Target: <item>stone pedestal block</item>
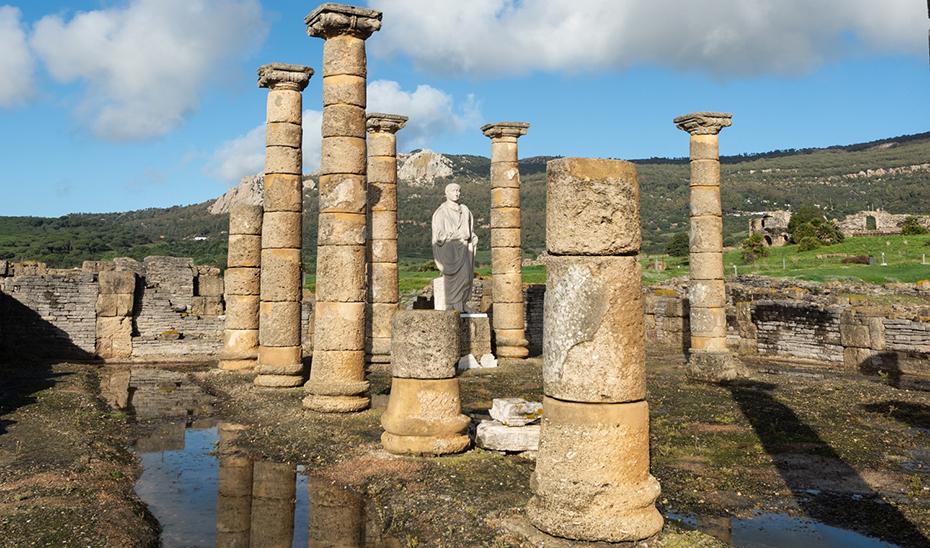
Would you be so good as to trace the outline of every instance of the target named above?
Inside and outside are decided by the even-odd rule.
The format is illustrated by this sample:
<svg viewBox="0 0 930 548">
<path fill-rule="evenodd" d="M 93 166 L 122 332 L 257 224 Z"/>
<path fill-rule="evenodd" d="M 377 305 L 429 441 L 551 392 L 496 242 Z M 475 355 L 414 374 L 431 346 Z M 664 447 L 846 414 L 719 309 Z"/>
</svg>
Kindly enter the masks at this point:
<svg viewBox="0 0 930 548">
<path fill-rule="evenodd" d="M 458 379 L 407 379 L 395 377 L 392 381 L 391 393 L 387 409 L 382 416 L 381 422 L 385 431 L 382 435 L 382 444 L 387 451 L 397 454 L 421 454 L 440 455 L 464 451 L 470 444 L 470 439 L 465 433 L 470 422 L 469 418 L 461 413 L 461 408 Z"/>
</svg>

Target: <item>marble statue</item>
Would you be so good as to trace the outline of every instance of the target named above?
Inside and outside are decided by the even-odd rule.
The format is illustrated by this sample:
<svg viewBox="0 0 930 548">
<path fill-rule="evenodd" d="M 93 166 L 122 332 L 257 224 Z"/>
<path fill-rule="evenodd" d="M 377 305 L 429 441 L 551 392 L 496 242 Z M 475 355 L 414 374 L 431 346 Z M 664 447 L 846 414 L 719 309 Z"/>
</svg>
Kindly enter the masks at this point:
<svg viewBox="0 0 930 548">
<path fill-rule="evenodd" d="M 460 189 L 459 184 L 451 183 L 445 187 L 446 201 L 436 209 L 432 217 L 432 247 L 434 259 L 438 269 L 442 275 L 443 296 L 436 296 L 437 303 L 444 302 L 444 308 L 465 311 L 465 304 L 471 294 L 474 270 L 474 260 L 478 242 L 473 226 L 473 216 L 467 206 L 459 203 Z"/>
</svg>

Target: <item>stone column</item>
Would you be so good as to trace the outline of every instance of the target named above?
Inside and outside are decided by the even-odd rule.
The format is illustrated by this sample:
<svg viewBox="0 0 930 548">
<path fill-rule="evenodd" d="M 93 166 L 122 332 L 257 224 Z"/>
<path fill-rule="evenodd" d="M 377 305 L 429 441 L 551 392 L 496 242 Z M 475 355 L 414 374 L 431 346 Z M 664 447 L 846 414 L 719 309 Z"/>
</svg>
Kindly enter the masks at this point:
<svg viewBox="0 0 930 548">
<path fill-rule="evenodd" d="M 654 505 L 661 488 L 649 471 L 649 419 L 645 385 L 644 319 L 638 256 L 640 245 L 639 188 L 635 165 L 626 161 L 566 158 L 548 162 L 546 237 L 548 255 L 544 326 L 543 371 L 544 394 L 539 451 L 531 485 L 534 495 L 528 506 L 528 516 L 536 527 L 552 535 L 584 541 L 634 542 L 651 538 L 662 529 L 663 520 Z"/>
<path fill-rule="evenodd" d="M 307 480 L 309 505 L 308 534 L 308 546 L 317 547 L 357 547 L 366 546 L 365 508 L 363 498 L 340 485 L 323 478 L 311 476 Z"/>
<path fill-rule="evenodd" d="M 314 70 L 304 66 L 277 63 L 260 66 L 258 85 L 268 89 L 266 129 L 266 151 L 263 187 L 264 212 L 262 225 L 261 256 L 259 350 L 256 385 L 272 387 L 299 387 L 304 381 L 301 341 L 301 301 L 303 284 L 301 262 L 303 197 L 301 139 L 302 107 L 301 92 L 309 82 Z"/>
<path fill-rule="evenodd" d="M 390 363 L 391 321 L 398 307 L 397 196 L 396 132 L 404 127 L 408 117 L 388 114 L 372 113 L 367 115 L 368 145 L 368 162 L 367 171 L 371 237 L 369 249 L 370 284 L 368 321 L 369 361 L 373 363 Z"/>
<path fill-rule="evenodd" d="M 296 467 L 292 464 L 256 461 L 253 466 L 252 505 L 250 528 L 250 546 L 275 547 L 288 548 L 292 546 L 294 530 L 294 520 L 296 496 Z"/>
<path fill-rule="evenodd" d="M 370 401 L 365 373 L 365 347 L 367 284 L 366 245 L 367 220 L 366 139 L 366 64 L 365 39 L 380 28 L 381 11 L 327 3 L 319 6 L 305 18 L 308 35 L 324 39 L 322 149 L 319 186 L 320 191 L 314 332 L 314 353 L 310 379 L 305 386 L 308 396 L 302 401 L 305 407 L 322 412 L 353 412 L 367 408 Z"/>
<path fill-rule="evenodd" d="M 460 312 L 453 310 L 401 310 L 395 314 L 392 327 L 392 384 L 388 406 L 382 416 L 381 423 L 385 431 L 382 435 L 382 444 L 387 451 L 397 454 L 426 454 L 437 455 L 460 452 L 468 447 L 470 439 L 466 433 L 470 418 L 461 414 L 459 383 L 455 375 L 460 353 Z"/>
<path fill-rule="evenodd" d="M 220 355 L 219 368 L 226 370 L 239 370 L 252 369 L 256 363 L 259 345 L 259 312 L 260 286 L 262 206 L 235 203 L 230 209 L 227 269 L 225 273 L 225 286 L 226 318 L 224 336 L 224 347 Z"/>
<path fill-rule="evenodd" d="M 718 134 L 722 128 L 730 126 L 732 115 L 728 113 L 698 112 L 674 118 L 676 126 L 691 135 L 690 142 L 691 174 L 689 274 L 690 333 L 689 375 L 695 378 L 714 381 L 734 378 L 739 375 L 740 363 L 727 349 L 726 297 L 724 281 L 722 212 L 720 194 L 720 169 L 718 151 Z"/>
<path fill-rule="evenodd" d="M 492 322 L 496 343 L 497 358 L 525 358 L 528 354 L 528 344 L 525 333 L 525 327 L 522 270 L 520 187 L 517 146 L 517 139 L 528 132 L 529 124 L 524 122 L 502 122 L 483 126 L 481 131 L 492 140 L 491 167 L 491 192 L 490 237 L 492 268 Z"/>
<path fill-rule="evenodd" d="M 240 425 L 222 423 L 218 426 L 219 440 L 217 448 L 219 467 L 218 490 L 216 516 L 217 546 L 249 546 L 253 477 L 253 465 L 251 459 L 240 453 L 236 446 L 236 438 L 246 428 Z"/>
</svg>

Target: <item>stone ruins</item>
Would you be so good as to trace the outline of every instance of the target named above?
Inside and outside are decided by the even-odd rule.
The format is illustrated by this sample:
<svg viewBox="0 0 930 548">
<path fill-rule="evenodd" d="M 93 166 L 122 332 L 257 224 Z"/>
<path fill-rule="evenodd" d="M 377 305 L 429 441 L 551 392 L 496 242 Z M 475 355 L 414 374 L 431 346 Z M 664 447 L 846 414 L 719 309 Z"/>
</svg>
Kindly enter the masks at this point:
<svg viewBox="0 0 930 548">
<path fill-rule="evenodd" d="M 930 216 L 903 214 L 893 214 L 880 209 L 863 211 L 847 215 L 842 219 L 833 219 L 842 234 L 846 237 L 894 235 L 902 232 L 901 224 L 909 217 L 915 217 L 920 225 L 930 230 Z M 772 247 L 780 247 L 790 243 L 790 235 L 788 231 L 788 225 L 793 215 L 790 211 L 779 210 L 766 212 L 760 217 L 750 219 L 749 226 L 749 232 L 762 234 L 766 245 Z"/>
<path fill-rule="evenodd" d="M 640 261 L 640 189 L 635 165 L 621 160 L 560 158 L 547 165 L 545 285 L 524 285 L 522 276 L 521 207 L 517 139 L 527 134 L 528 122 L 500 122 L 480 128 L 491 139 L 490 220 L 491 282 L 470 285 L 475 265 L 467 260 L 468 290 L 445 310 L 402 309 L 398 286 L 397 135 L 408 119 L 398 114 L 366 113 L 366 40 L 381 28 L 381 11 L 326 3 L 305 17 L 308 36 L 324 39 L 322 66 L 322 148 L 315 294 L 305 294 L 301 262 L 303 199 L 301 132 L 302 94 L 315 71 L 308 66 L 274 63 L 258 68 L 258 86 L 267 89 L 265 162 L 262 205 L 230 205 L 227 269 L 195 266 L 190 259 L 166 257 L 88 262 L 80 269 L 56 270 L 34 262 L 0 263 L 0 344 L 27 354 L 79 360 L 118 362 L 216 362 L 223 378 L 250 374 L 249 394 L 301 393 L 304 412 L 353 413 L 370 408 L 368 368 L 390 368 L 391 388 L 381 419 L 383 448 L 392 454 L 432 456 L 462 452 L 472 447 L 474 418 L 462 412 L 459 372 L 500 359 L 504 368 L 542 353 L 543 404 L 493 394 L 491 417 L 477 427 L 478 445 L 492 450 L 537 452 L 526 515 L 537 530 L 566 539 L 601 542 L 648 542 L 662 531 L 663 519 L 655 505 L 661 486 L 650 473 L 649 406 L 646 400 L 646 344 L 662 346 L 687 354 L 690 378 L 701 381 L 731 380 L 748 374 L 740 354 L 788 358 L 850 371 L 930 374 L 930 308 L 896 297 L 930 297 L 930 284 L 858 289 L 747 277 L 724 281 L 718 133 L 732 124 L 730 113 L 698 112 L 673 119 L 677 127 L 690 134 L 690 268 L 688 281 L 643 288 Z M 240 426 L 220 427 L 217 531 L 223 543 L 273 545 L 293 534 L 295 466 L 245 459 L 234 450 Z M 106 385 L 127 386 L 131 375 L 150 376 L 148 398 L 158 400 L 157 387 L 175 377 L 126 371 L 107 378 Z M 788 219 L 773 213 L 750 227 L 780 239 Z M 876 212 L 865 212 L 844 223 L 882 231 L 892 222 Z M 471 314 L 461 302 L 489 304 Z M 468 234 L 458 245 L 478 244 Z M 310 490 L 328 489 L 310 479 Z M 332 492 L 325 501 L 346 496 Z"/>
</svg>

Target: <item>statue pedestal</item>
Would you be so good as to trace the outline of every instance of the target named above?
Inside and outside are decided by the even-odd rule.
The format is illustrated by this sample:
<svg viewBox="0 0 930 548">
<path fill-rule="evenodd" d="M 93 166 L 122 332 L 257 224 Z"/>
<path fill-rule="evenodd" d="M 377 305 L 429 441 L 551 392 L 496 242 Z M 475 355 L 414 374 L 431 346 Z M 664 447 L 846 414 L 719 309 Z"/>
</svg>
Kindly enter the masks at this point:
<svg viewBox="0 0 930 548">
<path fill-rule="evenodd" d="M 439 277 L 433 279 L 432 283 L 434 306 L 434 310 L 446 310 L 446 297 L 444 276 L 440 275 Z"/>
</svg>

